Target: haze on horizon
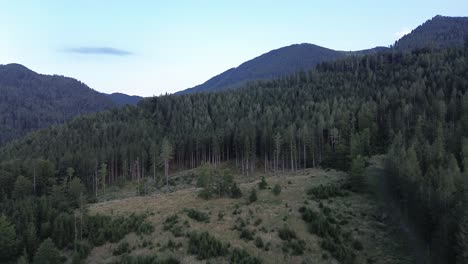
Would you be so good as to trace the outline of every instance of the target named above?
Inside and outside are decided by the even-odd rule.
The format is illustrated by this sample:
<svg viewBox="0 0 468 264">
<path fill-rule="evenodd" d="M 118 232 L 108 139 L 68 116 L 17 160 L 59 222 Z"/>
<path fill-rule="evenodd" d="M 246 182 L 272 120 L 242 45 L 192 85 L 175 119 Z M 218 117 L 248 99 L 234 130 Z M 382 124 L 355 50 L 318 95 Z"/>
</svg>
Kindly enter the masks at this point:
<svg viewBox="0 0 468 264">
<path fill-rule="evenodd" d="M 202 83 L 213 76 L 273 49 L 297 43 L 310 43 L 338 50 L 357 50 L 380 46 L 387 46 L 422 23 L 438 14 L 446 16 L 467 16 L 468 2 L 461 0 L 437 1 L 407 1 L 379 2 L 367 0 L 350 2 L 332 1 L 297 1 L 293 3 L 271 3 L 267 1 L 234 1 L 227 3 L 219 1 L 140 1 L 136 3 L 129 1 L 48 1 L 0 1 L 0 29 L 2 36 L 0 43 L 0 64 L 19 63 L 39 73 L 64 75 L 78 79 L 98 91 L 107 93 L 118 92 L 143 96 L 149 96 L 176 92 Z"/>
</svg>

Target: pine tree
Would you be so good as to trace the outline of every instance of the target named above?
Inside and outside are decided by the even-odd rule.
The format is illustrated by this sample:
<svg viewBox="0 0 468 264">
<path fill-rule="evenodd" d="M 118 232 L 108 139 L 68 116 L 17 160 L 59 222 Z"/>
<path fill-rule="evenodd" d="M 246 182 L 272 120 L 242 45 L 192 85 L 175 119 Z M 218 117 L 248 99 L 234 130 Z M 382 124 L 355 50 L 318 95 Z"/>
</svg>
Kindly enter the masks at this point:
<svg viewBox="0 0 468 264">
<path fill-rule="evenodd" d="M 0 215 L 0 261 L 7 261 L 16 256 L 17 251 L 17 242 L 15 228 L 13 224 L 3 215 Z"/>
<path fill-rule="evenodd" d="M 170 161 L 173 157 L 173 148 L 171 144 L 167 138 L 165 137 L 162 142 L 160 154 L 160 162 L 163 164 L 164 168 L 164 172 L 166 180 L 166 185 L 168 185 L 169 164 Z"/>
<path fill-rule="evenodd" d="M 39 247 L 34 257 L 34 259 L 33 263 L 36 264 L 58 264 L 62 263 L 59 250 L 58 250 L 53 242 L 49 237 L 48 239 L 44 240 Z"/>
<path fill-rule="evenodd" d="M 355 191 L 359 192 L 364 190 L 365 186 L 365 175 L 364 175 L 366 163 L 365 159 L 361 156 L 359 155 L 352 161 L 350 171 L 350 184 L 353 191 Z"/>
</svg>

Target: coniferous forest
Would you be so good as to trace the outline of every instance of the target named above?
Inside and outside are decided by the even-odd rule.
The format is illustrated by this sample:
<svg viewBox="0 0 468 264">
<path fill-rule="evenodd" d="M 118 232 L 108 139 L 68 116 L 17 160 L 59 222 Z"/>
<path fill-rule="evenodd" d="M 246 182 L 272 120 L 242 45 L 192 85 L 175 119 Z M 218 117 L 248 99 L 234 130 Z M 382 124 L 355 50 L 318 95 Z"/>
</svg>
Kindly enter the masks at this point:
<svg viewBox="0 0 468 264">
<path fill-rule="evenodd" d="M 148 179 L 165 183 L 164 176 L 173 171 L 193 168 L 205 163 L 218 164 L 230 162 L 247 178 L 256 171 L 293 171 L 320 166 L 349 171 L 356 160 L 378 154 L 386 154 L 385 171 L 387 186 L 400 206 L 407 214 L 426 244 L 434 263 L 467 263 L 468 241 L 468 181 L 468 44 L 464 47 L 439 50 L 421 49 L 404 53 L 393 51 L 364 56 L 350 57 L 333 62 L 322 63 L 313 70 L 270 81 L 252 82 L 237 90 L 213 93 L 155 97 L 144 100 L 137 105 L 79 117 L 71 121 L 33 133 L 2 148 L 0 174 L 0 212 L 0 245 L 2 261 L 39 258 L 38 254 L 53 254 L 60 249 L 75 249 L 77 259 L 93 246 L 109 241 L 116 241 L 129 231 L 148 232 L 141 217 L 112 220 L 86 214 L 84 205 L 105 188 L 121 181 L 141 181 Z M 44 247 L 50 237 L 55 247 Z M 75 243 L 78 235 L 85 242 Z"/>
</svg>

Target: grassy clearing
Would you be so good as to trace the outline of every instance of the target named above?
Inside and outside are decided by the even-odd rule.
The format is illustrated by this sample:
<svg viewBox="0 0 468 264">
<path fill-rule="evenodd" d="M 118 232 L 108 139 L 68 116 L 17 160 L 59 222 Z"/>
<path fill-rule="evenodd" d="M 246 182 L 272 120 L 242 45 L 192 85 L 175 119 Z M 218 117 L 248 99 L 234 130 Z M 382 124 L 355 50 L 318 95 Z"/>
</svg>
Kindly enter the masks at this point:
<svg viewBox="0 0 468 264">
<path fill-rule="evenodd" d="M 116 256 L 112 252 L 129 251 L 123 255 L 138 256 L 152 256 L 156 254 L 161 259 L 175 257 L 182 263 L 239 263 L 246 261 L 269 263 L 338 263 L 342 249 L 340 245 L 354 255 L 353 259 L 354 263 L 413 263 L 408 253 L 399 244 L 397 230 L 381 220 L 382 211 L 369 195 L 331 189 L 321 190 L 322 186 L 341 186 L 347 176 L 342 172 L 310 169 L 303 172 L 291 173 L 275 176 L 261 175 L 254 177 L 234 177 L 244 195 L 239 199 L 221 198 L 206 200 L 199 197 L 200 188 L 195 188 L 195 179 L 191 184 L 187 183 L 171 192 L 132 197 L 93 204 L 89 209 L 92 214 L 122 215 L 126 216 L 132 213 L 150 213 L 146 220 L 154 226 L 154 232 L 149 235 L 131 233 L 117 243 L 108 243 L 93 250 L 88 258 L 87 263 L 111 263 L 121 260 L 123 256 Z M 320 228 L 330 228 L 325 231 L 338 233 L 325 237 L 310 231 L 310 223 L 303 220 L 304 214 L 299 208 L 306 208 L 323 217 Z M 212 242 L 220 247 L 220 256 L 212 256 L 207 260 L 201 259 L 195 246 L 195 240 Z M 257 200 L 253 202 L 248 201 L 252 189 L 256 189 Z M 265 176 L 265 180 L 269 187 L 259 188 L 261 176 Z M 282 190 L 275 194 L 272 188 L 278 185 Z M 202 235 L 206 231 L 210 236 Z M 221 245 L 228 245 L 226 250 Z M 337 243 L 335 237 L 341 242 Z M 334 230 L 339 227 L 339 231 Z"/>
</svg>

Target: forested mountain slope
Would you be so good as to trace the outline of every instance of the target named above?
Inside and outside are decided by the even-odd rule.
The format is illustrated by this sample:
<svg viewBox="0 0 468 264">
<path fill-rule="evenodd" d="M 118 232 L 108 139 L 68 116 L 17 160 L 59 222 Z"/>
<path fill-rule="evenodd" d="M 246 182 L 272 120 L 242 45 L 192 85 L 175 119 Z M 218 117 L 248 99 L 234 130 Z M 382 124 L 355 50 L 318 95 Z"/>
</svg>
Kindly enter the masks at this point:
<svg viewBox="0 0 468 264">
<path fill-rule="evenodd" d="M 394 48 L 398 50 L 410 50 L 427 47 L 434 48 L 442 48 L 458 46 L 462 46 L 468 39 L 468 17 L 447 17 L 438 15 L 419 26 L 410 33 L 404 36 L 394 44 Z"/>
<path fill-rule="evenodd" d="M 334 60 L 346 56 L 341 52 L 310 44 L 297 44 L 277 49 L 261 55 L 240 65 L 236 68 L 230 69 L 210 79 L 202 84 L 186 90 L 176 93 L 179 94 L 185 94 L 199 92 L 217 91 L 232 88 L 238 88 L 247 81 L 256 80 L 266 80 L 288 75 L 301 70 L 309 70 L 319 63 L 326 61 Z"/>
<path fill-rule="evenodd" d="M 51 76 L 38 74 L 19 64 L 10 64 L 6 65 L 0 65 L 0 145 L 1 145 L 13 139 L 20 138 L 29 132 L 55 124 L 63 123 L 64 121 L 81 114 L 100 111 L 115 106 L 113 102 L 103 94 L 91 89 L 84 84 L 74 79 L 61 76 Z"/>
<path fill-rule="evenodd" d="M 175 93 L 178 94 L 183 94 L 212 91 L 218 91 L 233 88 L 239 88 L 248 81 L 257 80 L 267 80 L 286 76 L 300 70 L 309 70 L 316 66 L 318 63 L 335 60 L 346 56 L 373 54 L 390 50 L 390 48 L 384 47 L 377 47 L 359 51 L 338 51 L 311 44 L 303 43 L 305 44 L 293 45 L 274 50 L 246 62 L 236 68 L 232 68 L 210 79 L 204 83 L 194 87 Z M 393 48 L 399 51 L 405 51 L 409 52 L 415 49 L 428 48 L 441 48 L 463 46 L 464 42 L 468 39 L 468 17 L 450 17 L 436 16 L 395 42 Z"/>
<path fill-rule="evenodd" d="M 72 168 L 92 195 L 109 185 L 124 180 L 140 180 L 160 170 L 161 158 L 174 169 L 192 168 L 207 162 L 231 161 L 243 174 L 250 175 L 256 170 L 296 170 L 303 167 L 330 166 L 343 170 L 351 169 L 351 175 L 362 162 L 362 157 L 388 152 L 386 170 L 392 192 L 417 226 L 435 263 L 452 263 L 468 249 L 468 225 L 466 187 L 468 155 L 468 47 L 439 50 L 419 50 L 409 53 L 392 52 L 348 58 L 319 65 L 313 70 L 270 81 L 251 83 L 240 89 L 219 93 L 204 93 L 189 95 L 156 97 L 142 101 L 137 107 L 131 106 L 77 118 L 62 125 L 41 130 L 1 149 L 0 191 L 6 199 L 14 197 L 15 179 L 20 175 L 32 180 L 36 169 L 42 168 L 37 186 L 37 195 L 47 193 L 68 178 L 68 168 Z"/>
<path fill-rule="evenodd" d="M 119 106 L 132 105 L 136 105 L 139 101 L 143 99 L 142 97 L 138 96 L 133 96 L 121 93 L 114 93 L 110 94 L 104 94 L 112 100 L 115 105 Z"/>
</svg>

